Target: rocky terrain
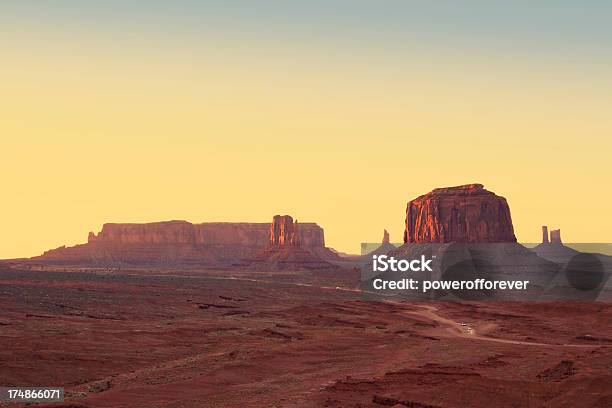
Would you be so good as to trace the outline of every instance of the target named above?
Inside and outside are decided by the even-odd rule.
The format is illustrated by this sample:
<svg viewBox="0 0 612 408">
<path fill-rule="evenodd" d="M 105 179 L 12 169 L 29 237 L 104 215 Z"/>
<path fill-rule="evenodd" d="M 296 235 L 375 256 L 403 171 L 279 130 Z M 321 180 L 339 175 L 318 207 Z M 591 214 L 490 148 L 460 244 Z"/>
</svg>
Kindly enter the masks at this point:
<svg viewBox="0 0 612 408">
<path fill-rule="evenodd" d="M 612 340 L 610 303 L 592 302 L 430 302 L 366 301 L 354 289 L 359 278 L 349 272 L 304 271 L 300 272 L 200 271 L 173 269 L 146 270 L 66 269 L 57 266 L 41 271 L 23 270 L 17 266 L 0 268 L 0 383 L 6 386 L 65 386 L 67 398 L 64 402 L 36 407 L 215 407 L 328 407 L 351 408 L 419 407 L 489 407 L 493 397 L 496 407 L 609 407 L 612 403 Z"/>
<path fill-rule="evenodd" d="M 250 270 L 265 270 L 269 271 L 282 270 L 289 270 L 298 271 L 302 270 L 331 269 L 340 269 L 339 267 L 325 260 L 324 258 L 331 259 L 338 258 L 335 254 L 330 252 L 326 257 L 322 252 L 309 251 L 308 247 L 302 245 L 300 238 L 301 225 L 290 216 L 286 215 L 275 215 L 270 225 L 269 240 L 268 246 L 253 256 L 245 260 L 243 267 Z"/>
<path fill-rule="evenodd" d="M 73 265 L 107 266 L 114 267 L 130 265 L 153 266 L 185 265 L 208 266 L 230 266 L 254 255 L 269 245 L 270 223 L 210 223 L 194 224 L 184 221 L 167 221 L 142 224 L 105 224 L 98 234 L 89 232 L 88 243 L 71 247 L 62 247 L 48 251 L 40 256 L 32 258 L 33 262 Z M 319 253 L 326 253 L 323 228 L 314 223 L 300 223 L 295 239 L 303 249 Z"/>
<path fill-rule="evenodd" d="M 483 184 L 469 184 L 455 187 L 438 188 L 409 202 L 406 211 L 406 225 L 404 235 L 404 243 L 470 243 L 474 242 L 483 243 L 516 242 L 509 208 L 506 199 L 484 189 Z"/>
<path fill-rule="evenodd" d="M 561 242 L 560 233 L 560 229 L 550 231 L 550 236 L 547 226 L 542 226 L 542 242 L 532 250 L 541 257 L 561 264 L 565 264 L 572 258 L 579 254 L 580 252 L 566 246 Z"/>
<path fill-rule="evenodd" d="M 432 261 L 431 271 L 413 272 L 410 277 L 419 281 L 429 280 L 464 281 L 479 279 L 504 280 L 524 280 L 530 282 L 530 292 L 494 291 L 460 291 L 452 294 L 445 292 L 443 298 L 472 300 L 511 298 L 518 295 L 516 300 L 537 299 L 543 295 L 560 271 L 560 265 L 545 259 L 516 242 L 510 211 L 506 199 L 486 190 L 481 184 L 470 184 L 454 187 L 438 188 L 409 202 L 406 211 L 406 225 L 403 245 L 389 250 L 387 254 L 397 259 L 416 259 L 423 255 Z M 402 279 L 406 273 L 399 271 L 390 271 L 374 274 L 369 264 L 363 268 L 363 290 L 373 291 L 372 284 L 374 279 L 395 280 Z M 406 299 L 439 298 L 437 294 L 425 294 L 413 291 L 396 292 Z"/>
<path fill-rule="evenodd" d="M 264 246 L 268 243 L 270 223 L 244 223 L 218 222 L 194 224 L 184 221 L 167 221 L 161 222 L 138 224 L 126 224 L 106 223 L 98 234 L 89 233 L 88 243 L 104 242 L 109 243 L 126 243 L 137 244 L 150 243 L 163 244 L 226 245 Z M 306 247 L 325 246 L 323 229 L 314 223 L 302 223 L 300 227 L 300 242 Z"/>
<path fill-rule="evenodd" d="M 65 386 L 65 402 L 36 406 L 61 408 L 160 407 L 296 407 L 376 408 L 391 407 L 612 407 L 612 303 L 596 301 L 597 297 L 580 298 L 588 301 L 541 301 L 540 293 L 557 284 L 560 276 L 583 293 L 599 270 L 586 275 L 583 265 L 594 265 L 592 254 L 571 254 L 571 260 L 543 259 L 553 251 L 569 255 L 555 229 L 542 245 L 531 251 L 516 242 L 507 201 L 478 184 L 436 189 L 408 203 L 404 244 L 396 249 L 385 229 L 381 245 L 365 256 L 344 257 L 324 246 L 323 230 L 314 223 L 299 223 L 289 215 L 276 215 L 269 224 L 220 223 L 192 224 L 182 221 L 142 224 L 106 224 L 98 234 L 91 233 L 87 244 L 49 251 L 36 259 L 0 263 L 0 383 L 5 386 Z M 390 292 L 370 293 L 370 278 L 354 266 L 370 262 L 373 253 L 415 259 L 422 256 L 432 259 L 433 271 L 410 274 L 417 279 L 466 280 L 477 278 L 530 279 L 537 301 L 502 301 L 486 292 L 473 297 L 453 292 L 409 298 Z"/>
</svg>

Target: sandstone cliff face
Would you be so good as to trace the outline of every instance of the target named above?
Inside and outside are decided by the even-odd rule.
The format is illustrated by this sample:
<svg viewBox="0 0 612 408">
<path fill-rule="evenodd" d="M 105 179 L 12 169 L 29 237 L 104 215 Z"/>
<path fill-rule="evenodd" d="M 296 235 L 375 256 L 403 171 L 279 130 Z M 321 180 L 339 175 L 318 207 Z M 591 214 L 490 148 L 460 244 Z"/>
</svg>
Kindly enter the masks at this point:
<svg viewBox="0 0 612 408">
<path fill-rule="evenodd" d="M 71 247 L 62 247 L 48 251 L 32 260 L 75 265 L 82 264 L 105 266 L 110 265 L 159 265 L 182 264 L 225 266 L 234 264 L 252 256 L 269 246 L 270 234 L 270 223 L 210 223 L 194 224 L 184 221 L 168 221 L 140 224 L 132 224 L 106 223 L 98 234 L 89 232 L 88 243 Z M 302 223 L 297 229 L 292 221 L 292 234 L 288 242 L 300 243 L 308 251 L 324 251 L 324 230 L 315 223 Z"/>
<path fill-rule="evenodd" d="M 390 236 L 387 230 L 385 228 L 383 235 L 382 244 L 386 244 L 390 243 Z"/>
<path fill-rule="evenodd" d="M 546 226 L 542 226 L 542 232 L 543 236 L 542 240 L 542 244 L 562 244 L 560 232 L 560 229 L 552 230 L 550 230 L 550 240 L 549 238 L 548 231 L 548 227 Z"/>
<path fill-rule="evenodd" d="M 88 239 L 88 243 L 137 244 L 178 244 L 201 245 L 241 245 L 259 247 L 264 247 L 269 243 L 270 223 L 233 223 L 227 222 L 194 224 L 184 221 L 166 221 L 164 222 L 144 223 L 140 224 L 132 223 L 106 223 L 98 234 L 90 233 Z M 300 223 L 296 238 L 305 247 L 324 247 L 324 230 L 315 223 Z"/>
<path fill-rule="evenodd" d="M 298 227 L 297 221 L 294 222 L 293 217 L 286 215 L 275 215 L 270 226 L 269 242 L 270 246 L 299 246 Z"/>
<path fill-rule="evenodd" d="M 553 244 L 562 244 L 560 232 L 560 229 L 555 229 L 557 230 L 551 230 L 550 233 L 550 243 Z"/>
<path fill-rule="evenodd" d="M 404 243 L 448 243 L 452 242 L 469 243 L 516 242 L 509 208 L 506 199 L 486 190 L 481 184 L 471 184 L 460 186 L 436 189 L 409 202 L 406 211 L 406 225 L 404 235 Z"/>
<path fill-rule="evenodd" d="M 310 247 L 306 246 L 302 246 L 302 224 L 300 224 L 289 215 L 275 215 L 269 228 L 269 244 L 267 248 L 261 250 L 253 256 L 246 259 L 242 266 L 247 269 L 272 271 L 283 270 L 308 270 L 337 269 L 337 267 L 324 259 L 327 254 L 329 257 L 329 249 L 322 246 Z M 315 236 L 314 242 L 319 242 L 322 237 L 318 238 Z M 308 241 L 312 242 L 312 235 L 308 237 Z M 334 258 L 333 253 L 331 258 Z"/>
<path fill-rule="evenodd" d="M 124 243 L 131 244 L 138 243 L 161 244 L 159 243 L 196 244 L 196 229 L 194 225 L 185 221 L 168 221 L 166 222 L 160 222 L 137 224 L 116 224 L 112 223 L 104 224 L 101 232 L 97 235 L 90 233 L 88 242 L 101 242 Z"/>
<path fill-rule="evenodd" d="M 549 243 L 548 228 L 547 226 L 542 226 L 542 242 L 543 244 L 547 244 Z"/>
</svg>

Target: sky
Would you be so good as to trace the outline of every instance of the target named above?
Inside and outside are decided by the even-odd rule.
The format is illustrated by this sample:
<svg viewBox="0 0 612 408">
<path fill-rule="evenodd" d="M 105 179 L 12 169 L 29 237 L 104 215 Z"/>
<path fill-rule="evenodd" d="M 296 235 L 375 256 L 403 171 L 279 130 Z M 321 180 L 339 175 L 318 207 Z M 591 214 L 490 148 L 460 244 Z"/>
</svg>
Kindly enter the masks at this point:
<svg viewBox="0 0 612 408">
<path fill-rule="evenodd" d="M 560 229 L 566 242 L 610 242 L 612 227 L 610 186 L 612 139 L 612 3 L 595 1 L 438 1 L 434 2 L 341 0 L 313 1 L 59 1 L 5 1 L 0 4 L 0 177 L 3 186 L 0 210 L 0 258 L 35 256 L 50 248 L 86 242 L 88 231 L 99 231 L 104 222 L 146 222 L 164 220 L 269 222 L 274 214 L 289 214 L 304 222 L 316 222 L 324 228 L 327 245 L 346 252 L 359 252 L 361 242 L 379 242 L 386 227 L 395 243 L 401 241 L 407 202 L 437 187 L 477 183 L 508 199 L 518 241 L 539 242 L 542 225 Z"/>
</svg>

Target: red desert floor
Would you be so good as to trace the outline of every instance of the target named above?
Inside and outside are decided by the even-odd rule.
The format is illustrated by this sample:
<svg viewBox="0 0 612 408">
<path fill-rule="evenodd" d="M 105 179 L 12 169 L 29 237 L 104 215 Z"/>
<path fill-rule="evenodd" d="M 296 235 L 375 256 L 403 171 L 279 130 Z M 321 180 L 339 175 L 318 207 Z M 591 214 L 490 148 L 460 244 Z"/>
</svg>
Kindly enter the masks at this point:
<svg viewBox="0 0 612 408">
<path fill-rule="evenodd" d="M 65 386 L 67 398 L 63 403 L 36 406 L 73 407 L 490 407 L 612 407 L 612 306 L 607 303 L 552 302 L 544 303 L 462 302 L 366 302 L 355 291 L 343 290 L 351 279 L 323 274 L 164 270 L 85 271 L 25 271 L 4 269 L 0 273 L 0 384 L 6 386 Z"/>
</svg>

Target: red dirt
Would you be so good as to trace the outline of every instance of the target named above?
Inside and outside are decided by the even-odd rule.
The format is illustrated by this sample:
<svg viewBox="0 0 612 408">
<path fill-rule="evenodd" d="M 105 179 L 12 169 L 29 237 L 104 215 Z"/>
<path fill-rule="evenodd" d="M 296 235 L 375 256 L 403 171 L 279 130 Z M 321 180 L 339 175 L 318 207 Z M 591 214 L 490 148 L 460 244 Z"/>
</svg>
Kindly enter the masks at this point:
<svg viewBox="0 0 612 408">
<path fill-rule="evenodd" d="M 335 288 L 352 288 L 354 276 L 322 273 L 277 273 L 210 271 L 25 271 L 2 269 L 0 275 L 0 384 L 7 386 L 64 386 L 68 394 L 65 403 L 36 406 L 113 407 L 490 407 L 545 406 L 600 407 L 612 406 L 611 304 L 604 303 L 475 303 L 401 303 L 364 301 L 357 292 Z M 475 331 L 468 333 L 460 323 L 465 322 Z"/>
</svg>

